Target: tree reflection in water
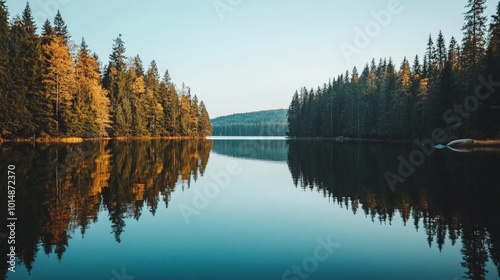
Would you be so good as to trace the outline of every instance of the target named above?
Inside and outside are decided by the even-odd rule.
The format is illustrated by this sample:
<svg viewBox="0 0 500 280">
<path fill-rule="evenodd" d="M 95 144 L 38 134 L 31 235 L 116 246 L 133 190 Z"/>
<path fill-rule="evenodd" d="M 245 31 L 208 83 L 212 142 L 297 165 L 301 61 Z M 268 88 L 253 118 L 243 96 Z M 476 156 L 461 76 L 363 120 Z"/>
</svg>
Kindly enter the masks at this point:
<svg viewBox="0 0 500 280">
<path fill-rule="evenodd" d="M 17 198 L 16 251 L 19 264 L 24 264 L 30 272 L 40 244 L 47 255 L 54 252 L 60 260 L 68 245 L 68 241 L 78 228 L 83 236 L 92 223 L 96 222 L 100 211 L 108 211 L 116 242 L 120 242 L 120 236 L 126 226 L 125 218 L 139 219 L 145 206 L 154 216 L 161 196 L 167 208 L 171 193 L 175 190 L 177 182 L 182 182 L 182 188 L 190 185 L 191 180 L 195 180 L 204 173 L 213 141 L 205 140 L 193 140 L 191 141 L 147 141 L 87 142 L 76 145 L 50 144 L 6 144 L 1 146 L 2 159 L 0 163 L 1 170 L 7 170 L 7 164 L 16 163 L 17 185 Z M 7 210 L 6 188 L 1 188 L 1 208 Z M 7 271 L 6 254 L 1 254 L 0 259 L 4 276 Z M 2 253 L 7 251 L 7 243 L 1 242 Z M 6 211 L 1 211 L 2 219 L 6 220 Z"/>
<path fill-rule="evenodd" d="M 452 151 L 440 151 L 426 159 L 426 163 L 392 193 L 383 175 L 386 171 L 395 169 L 398 165 L 397 159 L 399 155 L 408 156 L 414 147 L 401 145 L 346 143 L 342 144 L 328 141 L 300 141 L 290 140 L 289 144 L 288 163 L 295 185 L 304 189 L 316 189 L 355 214 L 360 210 L 374 221 L 391 223 L 396 215 L 400 215 L 405 224 L 412 223 L 417 231 L 422 223 L 430 246 L 437 246 L 442 251 L 448 237 L 453 246 L 460 237 L 462 242 L 463 267 L 467 269 L 465 277 L 469 279 L 483 279 L 487 276 L 486 264 L 490 258 L 496 266 L 500 277 L 500 223 L 497 215 L 500 211 L 498 182 L 500 178 L 500 153 L 456 153 Z"/>
</svg>

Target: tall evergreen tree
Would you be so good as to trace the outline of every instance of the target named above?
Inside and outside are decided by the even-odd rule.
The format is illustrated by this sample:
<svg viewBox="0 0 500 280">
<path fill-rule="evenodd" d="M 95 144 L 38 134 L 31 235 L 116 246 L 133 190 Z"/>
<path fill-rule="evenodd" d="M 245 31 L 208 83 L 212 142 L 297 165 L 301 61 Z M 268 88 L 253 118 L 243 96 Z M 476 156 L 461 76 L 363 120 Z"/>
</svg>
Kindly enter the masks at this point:
<svg viewBox="0 0 500 280">
<path fill-rule="evenodd" d="M 198 130 L 199 132 L 199 136 L 201 137 L 210 136 L 212 133 L 212 123 L 211 125 L 209 114 L 205 105 L 203 101 L 200 102 L 199 111 L 199 123 L 198 121 L 199 126 Z"/>
<path fill-rule="evenodd" d="M 54 119 L 56 123 L 56 133 L 74 135 L 80 130 L 76 127 L 80 125 L 81 119 L 73 109 L 74 96 L 77 87 L 75 74 L 74 70 L 75 66 L 70 53 L 69 47 L 65 42 L 63 37 L 55 37 L 49 44 L 43 46 L 44 57 L 49 58 L 45 62 L 46 70 L 43 76 L 43 81 L 46 91 L 45 95 L 52 101 L 52 105 L 54 109 Z"/>
<path fill-rule="evenodd" d="M 465 14 L 465 20 L 466 22 L 462 28 L 464 36 L 463 41 L 463 52 L 465 67 L 469 74 L 475 77 L 468 77 L 468 79 L 475 79 L 481 68 L 484 60 L 486 40 L 486 29 L 487 19 L 484 13 L 486 0 L 469 0 L 467 7 L 466 5 L 467 10 Z"/>
<path fill-rule="evenodd" d="M 446 45 L 444 37 L 441 31 L 440 30 L 436 43 L 436 59 L 439 69 L 443 69 L 445 65 L 446 61 L 447 55 Z"/>
<path fill-rule="evenodd" d="M 100 79 L 99 67 L 97 59 L 91 55 L 87 45 L 84 39 L 82 39 L 77 59 L 76 66 L 77 94 L 73 105 L 78 116 L 82 123 L 80 130 L 76 132 L 76 135 L 81 135 L 85 137 L 100 137 L 107 136 L 106 130 L 110 127 L 109 100 L 107 96 L 107 92 L 102 87 Z"/>
<path fill-rule="evenodd" d="M 190 122 L 189 126 L 190 136 L 198 136 L 199 128 L 200 113 L 198 99 L 196 95 L 195 94 L 193 98 L 191 101 L 191 111 Z"/>
<path fill-rule="evenodd" d="M 133 118 L 133 112 L 130 98 L 130 94 L 127 88 L 128 77 L 125 52 L 126 50 L 121 33 L 114 41 L 112 52 L 110 56 L 110 60 L 104 82 L 110 94 L 111 112 L 113 124 L 112 131 L 112 135 L 117 136 L 128 136 L 133 134 L 132 128 Z"/>
<path fill-rule="evenodd" d="M 33 18 L 29 4 L 28 3 L 22 13 L 21 18 L 14 21 L 13 31 L 11 35 L 11 57 L 14 61 L 11 62 L 11 77 L 16 80 L 11 84 L 15 85 L 12 89 L 11 94 L 18 96 L 14 98 L 21 104 L 14 106 L 17 117 L 24 128 L 24 135 L 39 133 L 50 129 L 50 121 L 47 117 L 49 105 L 43 95 L 42 72 L 41 47 L 39 36 L 35 33 L 37 28 Z M 20 116 L 22 112 L 26 109 L 30 112 L 25 116 Z"/>
<path fill-rule="evenodd" d="M 53 30 L 56 36 L 58 36 L 62 37 L 65 44 L 67 44 L 69 39 L 70 39 L 70 35 L 66 24 L 62 17 L 62 16 L 59 10 L 58 10 L 56 15 L 54 19 L 54 25 Z"/>
</svg>

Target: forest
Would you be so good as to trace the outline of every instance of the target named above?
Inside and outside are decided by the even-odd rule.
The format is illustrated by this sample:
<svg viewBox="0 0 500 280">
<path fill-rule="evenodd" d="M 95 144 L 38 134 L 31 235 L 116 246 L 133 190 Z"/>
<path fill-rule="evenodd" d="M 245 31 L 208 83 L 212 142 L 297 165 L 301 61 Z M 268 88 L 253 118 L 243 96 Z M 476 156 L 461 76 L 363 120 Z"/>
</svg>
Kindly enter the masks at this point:
<svg viewBox="0 0 500 280">
<path fill-rule="evenodd" d="M 398 67 L 391 58 L 385 59 L 373 60 L 365 65 L 361 72 L 355 67 L 351 72 L 347 71 L 319 87 L 309 90 L 305 87 L 295 92 L 288 111 L 289 137 L 345 137 L 391 140 L 427 139 L 436 128 L 442 129 L 448 138 L 500 139 L 500 96 L 497 92 L 500 79 L 500 2 L 490 22 L 485 14 L 485 0 L 469 0 L 465 12 L 465 23 L 462 28 L 463 38 L 461 42 L 452 36 L 448 42 L 441 30 L 436 37 L 429 36 L 423 60 L 417 54 L 411 62 L 406 57 Z"/>
<path fill-rule="evenodd" d="M 199 101 L 196 95 L 191 96 L 191 89 L 183 84 L 179 89 L 172 81 L 168 70 L 161 76 L 154 60 L 145 69 L 139 55 L 132 57 L 126 56 L 125 44 L 121 34 L 114 40 L 108 64 L 103 66 L 96 54 L 91 51 L 83 38 L 80 44 L 73 43 L 67 25 L 58 11 L 52 23 L 46 19 L 39 36 L 29 3 L 20 16 L 16 16 L 11 20 L 4 0 L 0 0 L 0 139 L 54 138 L 65 137 L 97 138 L 108 137 L 174 137 L 178 136 L 201 137 L 211 135 L 212 130 L 208 111 L 203 101 Z"/>
<path fill-rule="evenodd" d="M 277 110 L 270 110 L 246 113 L 232 114 L 232 115 L 215 118 L 211 122 L 213 126 L 213 135 L 216 136 L 285 136 L 288 129 L 287 118 L 287 109 L 279 109 Z"/>
</svg>

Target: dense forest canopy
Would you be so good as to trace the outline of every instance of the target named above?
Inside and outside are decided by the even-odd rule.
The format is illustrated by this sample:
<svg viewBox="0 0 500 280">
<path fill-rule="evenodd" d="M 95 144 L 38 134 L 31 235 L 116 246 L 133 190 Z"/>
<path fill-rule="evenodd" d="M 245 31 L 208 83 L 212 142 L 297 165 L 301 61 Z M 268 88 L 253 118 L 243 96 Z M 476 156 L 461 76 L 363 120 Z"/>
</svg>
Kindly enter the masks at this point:
<svg viewBox="0 0 500 280">
<path fill-rule="evenodd" d="M 246 113 L 235 114 L 216 118 L 212 120 L 213 130 L 213 135 L 216 136 L 285 136 L 287 129 L 288 131 L 287 118 L 287 109 L 279 109 L 277 110 L 270 110 Z"/>
<path fill-rule="evenodd" d="M 201 137 L 210 135 L 212 130 L 209 115 L 203 101 L 199 101 L 196 95 L 191 96 L 191 89 L 183 84 L 180 89 L 173 85 L 168 70 L 162 76 L 153 60 L 146 69 L 139 56 L 127 57 L 124 42 L 121 35 L 115 38 L 108 65 L 102 67 L 97 55 L 91 51 L 83 38 L 77 47 L 72 41 L 68 28 L 59 11 L 52 23 L 47 19 L 43 25 L 41 34 L 37 34 L 37 28 L 28 2 L 21 15 L 9 20 L 9 14 L 4 0 L 0 0 L 0 137 L 7 139 L 33 137 L 79 137 L 90 138 L 111 136 L 116 137 L 180 136 Z"/>
<path fill-rule="evenodd" d="M 441 129 L 449 139 L 462 137 L 482 139 L 500 138 L 500 97 L 498 93 L 500 80 L 500 4 L 489 22 L 484 14 L 486 0 L 469 0 L 465 12 L 465 23 L 462 29 L 464 35 L 461 44 L 454 36 L 447 41 L 441 31 L 436 37 L 430 34 L 423 60 L 417 54 L 411 62 L 406 57 L 399 66 L 390 59 L 373 60 L 360 71 L 355 67 L 351 72 L 347 71 L 316 89 L 303 88 L 295 92 L 288 111 L 289 135 L 297 137 L 331 137 L 344 136 L 360 138 L 393 139 L 404 139 L 429 138 L 435 129 Z"/>
</svg>

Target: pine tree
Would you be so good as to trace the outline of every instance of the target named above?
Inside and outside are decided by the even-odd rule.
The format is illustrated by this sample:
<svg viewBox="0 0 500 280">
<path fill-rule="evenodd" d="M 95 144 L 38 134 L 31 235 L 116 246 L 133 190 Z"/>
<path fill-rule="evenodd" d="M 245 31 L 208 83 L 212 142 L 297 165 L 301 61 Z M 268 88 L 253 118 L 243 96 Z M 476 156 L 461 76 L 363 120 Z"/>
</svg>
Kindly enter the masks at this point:
<svg viewBox="0 0 500 280">
<path fill-rule="evenodd" d="M 298 92 L 296 90 L 287 113 L 289 126 L 289 136 L 299 136 L 299 131 L 300 127 L 299 126 L 300 110 L 300 106 Z"/>
<path fill-rule="evenodd" d="M 486 26 L 487 20 L 485 15 L 484 17 L 485 4 L 486 0 L 469 0 L 468 5 L 465 7 L 468 9 L 465 15 L 465 20 L 466 22 L 462 29 L 464 33 L 463 44 L 464 47 L 463 52 L 464 59 L 466 69 L 471 75 L 476 76 L 481 68 L 485 56 L 486 34 Z M 468 77 L 471 79 L 475 79 L 477 77 Z"/>
<path fill-rule="evenodd" d="M 426 57 L 426 62 L 424 65 L 425 71 L 425 75 L 426 77 L 432 75 L 436 67 L 437 58 L 436 55 L 436 51 L 433 40 L 431 35 L 429 35 L 425 57 Z"/>
<path fill-rule="evenodd" d="M 119 35 L 114 41 L 112 52 L 110 56 L 110 66 L 116 68 L 114 69 L 118 72 L 124 73 L 127 69 L 125 61 L 126 59 L 125 53 L 126 49 L 124 45 L 125 44 L 123 40 L 122 39 L 122 34 L 119 34 Z"/>
<path fill-rule="evenodd" d="M 62 16 L 59 10 L 58 10 L 56 15 L 54 19 L 54 26 L 53 31 L 55 35 L 63 38 L 63 43 L 67 44 L 70 38 L 70 35 L 66 24 L 62 17 Z"/>
<path fill-rule="evenodd" d="M 129 74 L 127 71 L 124 41 L 123 42 L 121 33 L 114 41 L 112 52 L 110 55 L 110 61 L 106 72 L 104 76 L 103 83 L 108 91 L 110 96 L 112 121 L 113 125 L 111 130 L 113 136 L 129 136 L 133 134 L 132 128 L 133 118 L 133 110 L 130 98 L 130 91 L 127 86 L 128 81 L 130 81 Z"/>
<path fill-rule="evenodd" d="M 436 43 L 436 58 L 439 69 L 443 69 L 445 65 L 446 61 L 447 52 L 445 42 L 444 36 L 440 30 Z"/>
<path fill-rule="evenodd" d="M 50 121 L 47 115 L 48 114 L 49 104 L 43 95 L 42 74 L 41 51 L 40 39 L 36 32 L 36 27 L 29 4 L 27 4 L 20 19 L 15 19 L 11 35 L 11 48 L 10 52 L 11 62 L 12 93 L 16 104 L 11 108 L 13 113 L 11 119 L 17 118 L 16 122 L 18 122 L 23 129 L 22 135 L 27 136 L 46 131 L 50 129 Z M 24 110 L 28 109 L 29 113 Z"/>
<path fill-rule="evenodd" d="M 199 123 L 198 121 L 199 126 L 198 131 L 199 131 L 199 135 L 200 137 L 204 137 L 212 135 L 212 123 L 211 125 L 209 114 L 203 101 L 200 102 L 199 111 Z"/>
<path fill-rule="evenodd" d="M 43 76 L 43 82 L 46 90 L 46 94 L 52 102 L 54 109 L 54 118 L 56 122 L 56 133 L 68 134 L 72 136 L 79 132 L 77 126 L 81 126 L 80 122 L 81 120 L 73 109 L 74 96 L 77 87 L 76 83 L 75 68 L 74 62 L 69 51 L 69 47 L 65 42 L 63 37 L 55 37 L 49 44 L 43 46 L 44 57 L 50 58 L 44 63 L 46 66 L 46 71 Z"/>
<path fill-rule="evenodd" d="M 78 118 L 82 120 L 83 124 L 82 129 L 76 134 L 85 137 L 100 137 L 107 136 L 106 130 L 110 127 L 109 100 L 107 97 L 107 92 L 102 87 L 100 79 L 99 67 L 97 59 L 91 55 L 87 45 L 84 39 L 82 39 L 76 63 L 76 77 L 78 86 L 76 99 L 74 103 L 75 109 L 78 113 Z"/>
<path fill-rule="evenodd" d="M 448 50 L 448 55 L 447 59 L 450 63 L 453 70 L 457 71 L 460 70 L 460 47 L 458 43 L 454 37 L 452 37 L 450 41 L 449 47 Z"/>
<path fill-rule="evenodd" d="M 162 95 L 160 91 L 160 83 L 159 81 L 160 77 L 158 69 L 155 61 L 153 60 L 150 64 L 145 78 L 146 82 L 147 98 L 148 130 L 151 135 L 158 136 L 165 134 L 165 125 L 164 110 L 162 105 L 163 101 Z"/>
<path fill-rule="evenodd" d="M 179 117 L 180 115 L 180 101 L 174 84 L 168 82 L 167 87 L 167 99 L 165 109 L 165 115 L 166 129 L 167 135 L 172 136 L 176 136 L 181 134 L 180 129 Z"/>
<path fill-rule="evenodd" d="M 199 128 L 200 113 L 199 108 L 198 99 L 196 95 L 195 94 L 193 98 L 191 101 L 191 112 L 189 128 L 190 132 L 190 136 L 194 136 L 194 137 L 198 136 Z"/>
<path fill-rule="evenodd" d="M 409 62 L 405 57 L 401 66 L 398 75 L 397 94 L 398 95 L 394 97 L 397 98 L 396 105 L 400 110 L 400 135 L 401 139 L 406 139 L 410 138 L 411 134 L 412 123 L 413 109 L 415 104 L 411 94 L 412 80 L 412 74 Z"/>
<path fill-rule="evenodd" d="M 499 1 L 497 8 L 496 14 L 492 16 L 492 21 L 490 25 L 489 32 L 489 36 L 487 52 L 487 68 L 486 73 L 492 73 L 496 78 L 494 81 L 500 80 L 498 77 L 500 77 L 500 3 Z"/>
<path fill-rule="evenodd" d="M 191 103 L 190 96 L 185 94 L 181 96 L 180 106 L 179 125 L 179 131 L 181 136 L 190 136 L 190 130 L 191 108 Z"/>
</svg>

